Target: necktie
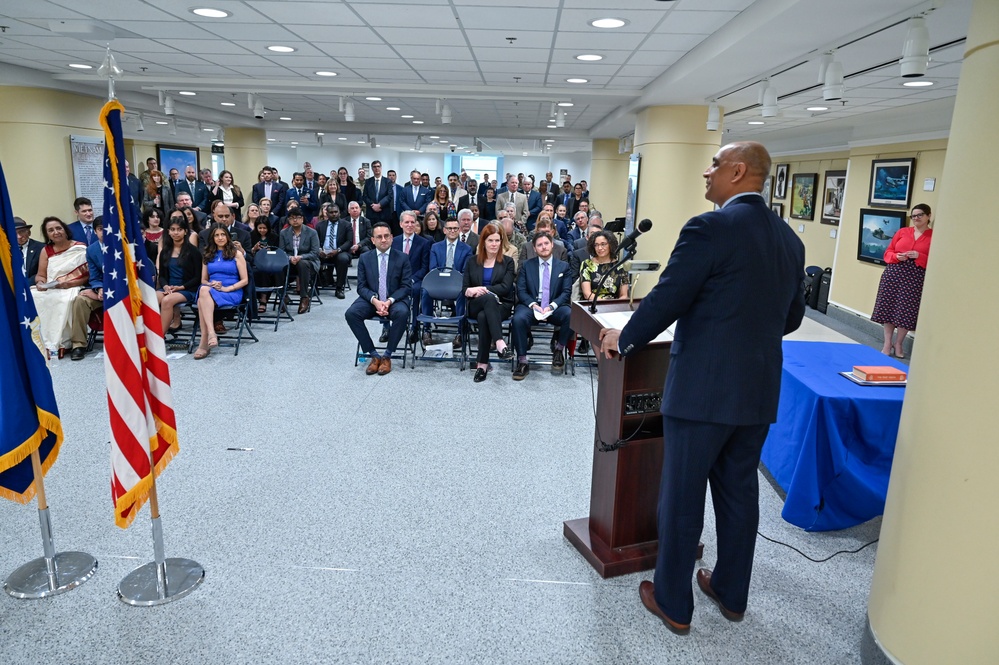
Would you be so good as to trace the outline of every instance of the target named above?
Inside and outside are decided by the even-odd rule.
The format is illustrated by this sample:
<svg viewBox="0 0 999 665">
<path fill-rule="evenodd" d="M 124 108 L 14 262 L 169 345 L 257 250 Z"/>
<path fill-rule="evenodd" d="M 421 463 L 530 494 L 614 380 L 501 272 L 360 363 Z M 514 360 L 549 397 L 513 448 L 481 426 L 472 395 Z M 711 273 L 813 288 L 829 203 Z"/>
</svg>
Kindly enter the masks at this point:
<svg viewBox="0 0 999 665">
<path fill-rule="evenodd" d="M 379 300 L 383 301 L 387 300 L 387 253 L 381 253 L 380 256 L 379 279 L 379 284 L 378 288 L 379 292 Z"/>
<path fill-rule="evenodd" d="M 467 241 L 467 234 L 463 233 L 460 238 L 463 243 L 466 243 Z"/>
<path fill-rule="evenodd" d="M 264 195 L 267 199 L 271 197 L 271 187 L 272 187 L 270 183 L 265 183 L 264 191 Z"/>
<path fill-rule="evenodd" d="M 327 233 L 324 245 L 324 251 L 328 253 L 331 251 L 333 243 L 333 239 L 335 235 L 335 223 L 332 222 L 328 224 Z"/>
<path fill-rule="evenodd" d="M 294 256 L 298 256 L 298 253 L 301 236 L 300 234 L 293 234 L 293 244 Z"/>
<path fill-rule="evenodd" d="M 92 227 L 88 225 L 84 225 L 85 236 L 87 241 L 88 247 L 93 241 L 93 234 Z"/>
<path fill-rule="evenodd" d="M 408 238 L 405 238 L 404 247 L 404 253 L 408 255 L 410 252 L 410 248 L 411 238 L 406 237 Z"/>
<path fill-rule="evenodd" d="M 392 208 L 393 212 L 397 207 L 396 202 L 396 188 L 393 184 L 391 191 L 392 197 L 391 195 L 392 203 Z"/>
<path fill-rule="evenodd" d="M 356 219 L 354 219 L 353 222 L 353 228 L 354 244 L 358 244 L 358 223 Z"/>
<path fill-rule="evenodd" d="M 544 309 L 548 307 L 550 303 L 550 271 L 548 261 L 543 262 L 542 283 L 541 308 Z"/>
<path fill-rule="evenodd" d="M 453 268 L 454 262 L 454 243 L 448 243 L 446 262 L 445 266 L 448 268 Z"/>
</svg>

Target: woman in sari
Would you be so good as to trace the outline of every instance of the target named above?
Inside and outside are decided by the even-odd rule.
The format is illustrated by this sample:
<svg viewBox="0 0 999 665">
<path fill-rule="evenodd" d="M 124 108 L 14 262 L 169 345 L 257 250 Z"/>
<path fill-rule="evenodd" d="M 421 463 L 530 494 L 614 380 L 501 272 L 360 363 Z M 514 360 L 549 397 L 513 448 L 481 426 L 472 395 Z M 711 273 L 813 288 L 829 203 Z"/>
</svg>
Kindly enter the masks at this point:
<svg viewBox="0 0 999 665">
<path fill-rule="evenodd" d="M 57 217 L 45 217 L 42 226 L 46 244 L 39 257 L 39 265 L 32 294 L 39 317 L 42 340 L 50 355 L 55 354 L 61 359 L 71 344 L 72 304 L 81 289 L 89 280 L 86 258 L 87 245 L 73 240 L 68 225 Z"/>
</svg>

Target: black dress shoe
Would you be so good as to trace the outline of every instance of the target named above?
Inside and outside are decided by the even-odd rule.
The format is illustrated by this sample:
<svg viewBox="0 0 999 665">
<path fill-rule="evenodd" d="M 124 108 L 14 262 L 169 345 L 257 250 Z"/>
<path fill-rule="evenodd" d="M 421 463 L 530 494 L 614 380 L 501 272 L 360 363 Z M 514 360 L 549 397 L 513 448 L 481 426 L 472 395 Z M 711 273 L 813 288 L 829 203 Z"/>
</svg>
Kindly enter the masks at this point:
<svg viewBox="0 0 999 665">
<path fill-rule="evenodd" d="M 477 368 L 475 372 L 473 377 L 473 381 L 477 383 L 482 382 L 486 379 L 488 370 L 484 368 Z"/>
<path fill-rule="evenodd" d="M 71 354 L 71 360 L 76 361 L 84 359 L 86 352 L 85 347 L 77 347 L 72 349 Z"/>
<path fill-rule="evenodd" d="M 552 373 L 563 373 L 564 371 L 565 362 L 563 350 L 557 350 L 553 352 L 552 359 Z"/>
<path fill-rule="evenodd" d="M 345 299 L 344 289 L 337 289 L 335 293 L 335 297 L 338 299 Z"/>
<path fill-rule="evenodd" d="M 423 347 L 427 347 L 433 344 L 433 339 L 431 334 L 429 331 L 425 331 L 422 336 L 422 343 Z"/>
<path fill-rule="evenodd" d="M 419 331 L 414 329 L 408 337 L 408 342 L 411 344 L 415 344 L 420 338 Z"/>
<path fill-rule="evenodd" d="M 460 333 L 453 338 L 452 345 L 453 349 L 457 350 L 462 348 L 463 344 L 462 338 Z"/>
<path fill-rule="evenodd" d="M 738 622 L 742 621 L 744 617 L 744 613 L 737 613 L 728 609 L 723 605 L 710 584 L 711 575 L 712 571 L 705 568 L 700 568 L 696 575 L 697 584 L 701 591 L 711 600 L 716 604 L 724 618 L 733 622 Z"/>
<path fill-rule="evenodd" d="M 681 624 L 669 618 L 660 608 L 654 597 L 654 584 L 650 581 L 644 581 L 640 583 L 639 592 L 641 601 L 648 611 L 660 619 L 665 626 L 673 633 L 681 636 L 689 634 L 690 630 L 690 624 Z"/>
<path fill-rule="evenodd" d="M 529 372 L 529 365 L 526 363 L 518 363 L 514 371 L 512 376 L 513 380 L 518 381 L 525 379 Z"/>
<path fill-rule="evenodd" d="M 533 347 L 534 341 L 533 335 L 530 331 L 528 334 L 527 350 L 529 350 Z"/>
<path fill-rule="evenodd" d="M 498 357 L 502 360 L 507 360 L 511 359 L 513 354 L 512 350 L 510 346 L 506 346 L 502 352 L 497 352 Z"/>
<path fill-rule="evenodd" d="M 379 337 L 379 343 L 386 343 L 388 340 L 388 329 L 383 327 L 383 331 Z"/>
</svg>

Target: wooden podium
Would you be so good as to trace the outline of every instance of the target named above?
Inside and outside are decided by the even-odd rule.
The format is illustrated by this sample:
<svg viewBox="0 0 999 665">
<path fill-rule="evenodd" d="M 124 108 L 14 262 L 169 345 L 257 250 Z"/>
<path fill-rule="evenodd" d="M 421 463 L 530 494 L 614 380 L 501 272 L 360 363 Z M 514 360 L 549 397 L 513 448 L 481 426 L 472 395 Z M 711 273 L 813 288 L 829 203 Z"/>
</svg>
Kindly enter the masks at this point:
<svg viewBox="0 0 999 665">
<path fill-rule="evenodd" d="M 597 424 L 594 444 L 590 510 L 590 516 L 564 522 L 564 534 L 604 579 L 654 568 L 658 549 L 656 518 L 663 454 L 663 426 L 656 396 L 661 396 L 670 356 L 670 342 L 654 342 L 626 358 L 598 359 L 599 379 L 597 398 Z M 573 302 L 571 314 L 571 327 L 597 348 L 602 325 L 589 310 L 589 303 Z M 633 308 L 627 300 L 605 300 L 598 303 L 597 313 L 631 312 Z M 620 449 L 606 452 L 600 451 L 601 443 L 610 444 L 629 439 Z M 639 409 L 646 413 L 625 414 L 627 402 Z"/>
</svg>

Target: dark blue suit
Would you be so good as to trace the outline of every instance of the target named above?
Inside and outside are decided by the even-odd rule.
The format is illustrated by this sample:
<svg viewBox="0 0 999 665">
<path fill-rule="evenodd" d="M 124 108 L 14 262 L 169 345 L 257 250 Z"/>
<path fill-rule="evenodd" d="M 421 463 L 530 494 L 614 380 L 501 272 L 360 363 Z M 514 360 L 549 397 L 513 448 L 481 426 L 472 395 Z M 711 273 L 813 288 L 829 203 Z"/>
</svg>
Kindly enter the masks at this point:
<svg viewBox="0 0 999 665">
<path fill-rule="evenodd" d="M 411 277 L 412 281 L 411 300 L 414 305 L 411 309 L 411 323 L 416 326 L 416 318 L 421 309 L 415 305 L 421 302 L 422 286 L 423 279 L 429 270 L 429 264 L 432 244 L 431 240 L 417 234 L 412 237 L 409 256 L 411 267 Z M 392 248 L 400 252 L 404 251 L 404 235 L 399 235 L 393 238 Z"/>
<path fill-rule="evenodd" d="M 798 328 L 804 314 L 803 283 L 804 247 L 791 229 L 769 209 L 761 195 L 749 194 L 730 201 L 723 209 L 696 216 L 684 226 L 659 282 L 644 300 L 620 335 L 619 348 L 624 356 L 642 347 L 672 323 L 677 322 L 662 402 L 665 447 L 658 513 L 659 549 L 654 582 L 656 600 L 666 614 L 678 623 L 689 623 L 693 610 L 691 579 L 702 525 L 705 489 L 710 481 L 715 510 L 719 552 L 710 584 L 726 609 L 738 613 L 746 609 L 758 522 L 758 462 L 770 423 L 776 418 L 782 368 L 782 336 Z"/>
<path fill-rule="evenodd" d="M 391 200 L 391 188 L 392 184 L 388 177 L 382 176 L 376 192 L 376 181 L 373 176 L 365 179 L 362 197 L 362 205 L 367 206 L 367 218 L 373 223 L 379 221 L 390 222 L 393 215 Z M 380 204 L 382 210 L 377 212 L 371 208 L 371 204 Z"/>
<path fill-rule="evenodd" d="M 467 262 L 473 254 L 471 246 L 456 239 L 453 260 L 453 269 L 460 273 L 464 273 Z M 448 241 L 446 239 L 432 244 L 430 254 L 429 270 L 446 267 Z M 465 298 L 463 293 L 456 302 L 456 314 L 460 316 L 465 313 Z M 432 304 L 429 298 L 424 295 L 422 302 L 422 312 L 427 315 L 431 314 Z"/>
<path fill-rule="evenodd" d="M 185 192 L 192 196 L 192 207 L 208 213 L 209 191 L 205 183 L 199 179 L 194 182 L 194 191 L 192 192 L 191 187 L 186 179 L 182 179 L 175 187 L 177 193 Z"/>
<path fill-rule="evenodd" d="M 271 210 L 272 214 L 283 214 L 284 196 L 284 188 L 277 183 L 272 183 L 270 199 L 271 197 L 272 205 Z M 265 191 L 263 182 L 258 182 L 252 186 L 252 199 L 253 203 L 258 203 L 264 196 Z M 345 207 L 341 209 L 341 214 L 346 214 L 346 209 Z"/>
<path fill-rule="evenodd" d="M 318 196 L 311 190 L 304 186 L 301 188 L 290 187 L 284 194 L 286 207 L 288 202 L 293 200 L 298 202 L 307 222 L 318 214 Z M 308 198 L 305 203 L 300 202 L 303 196 Z"/>
<path fill-rule="evenodd" d="M 543 207 L 543 201 L 540 193 L 533 189 L 527 197 L 528 215 L 526 225 L 528 231 L 533 230 L 538 216 Z"/>
<path fill-rule="evenodd" d="M 400 212 L 404 210 L 418 210 L 421 215 L 425 213 L 427 205 L 432 199 L 430 188 L 420 186 L 416 197 L 413 196 L 413 188 L 411 184 L 402 186 L 398 202 Z"/>
<path fill-rule="evenodd" d="M 83 223 L 78 220 L 68 224 L 71 233 L 72 239 L 81 243 L 88 244 L 86 234 Z M 92 245 L 99 242 L 95 231 L 91 233 L 91 239 L 89 244 Z"/>
<path fill-rule="evenodd" d="M 513 314 L 512 327 L 515 348 L 519 357 L 525 356 L 527 352 L 528 334 L 530 327 L 539 323 L 535 318 L 534 312 L 530 305 L 536 303 L 540 305 L 542 298 L 542 291 L 540 281 L 540 258 L 536 256 L 521 265 L 517 280 L 517 289 L 518 303 Z M 570 302 L 572 286 L 570 265 L 550 255 L 549 259 L 550 269 L 549 302 L 557 307 L 544 322 L 560 326 L 558 341 L 563 348 L 567 345 L 571 332 L 569 324 L 570 318 Z"/>
<path fill-rule="evenodd" d="M 379 296 L 379 253 L 377 249 L 359 255 L 357 270 L 357 298 L 346 311 L 345 318 L 348 326 L 366 354 L 373 356 L 375 352 L 374 346 L 364 321 L 376 316 L 375 308 L 370 301 Z M 412 272 L 410 258 L 400 251 L 390 248 L 387 269 L 387 297 L 394 300 L 389 309 L 390 328 L 385 357 L 389 357 L 394 353 L 403 337 L 409 315 L 409 301 L 412 283 Z"/>
</svg>

